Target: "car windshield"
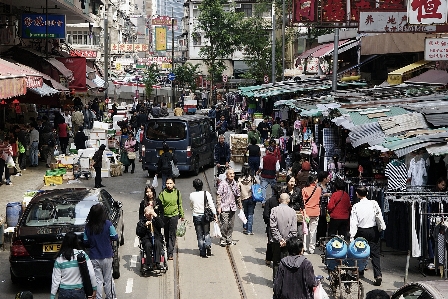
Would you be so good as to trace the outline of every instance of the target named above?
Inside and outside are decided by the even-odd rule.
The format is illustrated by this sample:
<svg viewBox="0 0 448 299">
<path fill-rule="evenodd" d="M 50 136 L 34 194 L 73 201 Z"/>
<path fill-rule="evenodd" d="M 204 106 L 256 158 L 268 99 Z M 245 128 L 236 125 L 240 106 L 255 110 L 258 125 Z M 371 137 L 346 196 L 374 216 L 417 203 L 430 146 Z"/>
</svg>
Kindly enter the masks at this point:
<svg viewBox="0 0 448 299">
<path fill-rule="evenodd" d="M 148 122 L 146 137 L 151 140 L 181 140 L 185 139 L 186 135 L 186 123 L 177 121 L 155 121 L 153 120 Z"/>
<path fill-rule="evenodd" d="M 85 201 L 72 201 L 58 202 L 47 200 L 43 200 L 38 202 L 33 203 L 26 218 L 25 226 L 33 226 L 60 225 L 66 224 L 77 225 L 85 225 L 86 219 L 91 207 L 98 202 L 89 200 Z"/>
</svg>

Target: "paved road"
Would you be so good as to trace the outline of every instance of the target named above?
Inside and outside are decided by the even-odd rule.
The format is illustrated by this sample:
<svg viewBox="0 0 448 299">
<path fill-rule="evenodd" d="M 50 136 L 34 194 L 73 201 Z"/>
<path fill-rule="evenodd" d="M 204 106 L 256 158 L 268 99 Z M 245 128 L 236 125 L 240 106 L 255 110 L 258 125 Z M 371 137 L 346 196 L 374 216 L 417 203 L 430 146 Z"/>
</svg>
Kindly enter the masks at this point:
<svg viewBox="0 0 448 299">
<path fill-rule="evenodd" d="M 212 258 L 204 259 L 199 257 L 188 197 L 189 193 L 193 191 L 192 182 L 195 177 L 184 175 L 175 183 L 183 195 L 183 205 L 186 211 L 186 219 L 190 220 L 185 238 L 178 238 L 179 250 L 178 258 L 179 286 L 175 283 L 173 261 L 169 262 L 170 269 L 166 274 L 159 277 L 141 277 L 138 270 L 139 258 L 138 241 L 135 237 L 135 225 L 137 221 L 138 206 L 143 194 L 144 187 L 148 179 L 143 171 L 137 167 L 135 174 L 128 173 L 121 177 L 107 178 L 103 179 L 106 189 L 118 200 L 123 201 L 125 222 L 125 245 L 120 248 L 121 264 L 121 276 L 116 282 L 118 298 L 174 298 L 176 289 L 182 298 L 240 298 L 231 267 L 225 249 L 218 246 L 217 239 L 213 239 Z M 255 210 L 254 231 L 256 235 L 248 236 L 242 234 L 242 223 L 236 218 L 234 238 L 238 243 L 232 249 L 247 298 L 271 298 L 272 294 L 271 285 L 272 269 L 264 265 L 264 255 L 266 243 L 265 228 L 261 215 L 262 211 L 260 203 Z M 14 298 L 14 294 L 21 290 L 31 290 L 37 299 L 49 298 L 50 283 L 47 279 L 19 285 L 12 285 L 10 281 L 8 258 L 9 244 L 6 244 L 6 251 L 0 251 L 0 298 Z M 0 214 L 5 215 L 6 203 L 12 201 L 21 201 L 24 191 L 41 188 L 45 167 L 26 170 L 23 177 L 14 177 L 13 186 L 0 186 Z M 384 282 L 380 288 L 392 292 L 403 284 L 406 260 L 406 255 L 384 248 L 384 256 L 382 260 Z M 409 275 L 409 281 L 439 278 L 433 276 L 424 278 L 417 270 L 418 260 L 412 257 Z M 316 254 L 306 257 L 313 263 L 316 274 L 327 276 L 320 257 Z M 376 288 L 372 285 L 373 279 L 372 271 L 368 270 L 362 282 L 366 291 Z M 56 186 L 47 188 L 72 187 L 93 187 L 94 180 L 82 180 L 82 184 Z M 205 174 L 212 183 L 213 170 L 208 169 Z M 204 180 L 204 172 L 197 176 Z"/>
</svg>

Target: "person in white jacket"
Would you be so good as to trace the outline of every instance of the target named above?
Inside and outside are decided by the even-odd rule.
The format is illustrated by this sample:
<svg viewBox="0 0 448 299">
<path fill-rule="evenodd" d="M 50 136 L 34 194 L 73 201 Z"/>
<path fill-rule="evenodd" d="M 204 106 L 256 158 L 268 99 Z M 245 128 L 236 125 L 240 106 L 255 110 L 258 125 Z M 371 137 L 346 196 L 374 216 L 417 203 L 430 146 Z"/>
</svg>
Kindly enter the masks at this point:
<svg viewBox="0 0 448 299">
<path fill-rule="evenodd" d="M 93 295 L 89 298 L 95 298 L 96 296 L 97 283 L 92 263 L 87 254 L 82 250 L 80 248 L 78 237 L 74 232 L 68 232 L 64 237 L 62 244 L 55 261 L 52 276 L 51 294 L 50 298 L 53 299 L 56 297 L 56 293 L 59 293 L 58 298 L 61 299 L 69 298 L 78 299 L 85 299 L 86 295 L 83 286 L 82 277 L 79 268 L 77 258 L 78 254 L 82 253 L 85 255 L 91 283 L 93 288 Z"/>
<path fill-rule="evenodd" d="M 213 202 L 212 195 L 207 191 L 202 191 L 203 186 L 203 182 L 199 179 L 195 179 L 193 182 L 193 186 L 196 191 L 190 194 L 190 206 L 192 211 L 193 217 L 193 221 L 197 237 L 199 251 L 201 257 L 206 258 L 211 255 L 211 247 L 210 226 L 210 222 L 206 221 L 204 215 L 204 211 L 205 207 L 204 204 L 206 198 L 207 203 L 215 216 L 215 221 L 217 221 L 216 210 L 215 206 Z"/>
</svg>

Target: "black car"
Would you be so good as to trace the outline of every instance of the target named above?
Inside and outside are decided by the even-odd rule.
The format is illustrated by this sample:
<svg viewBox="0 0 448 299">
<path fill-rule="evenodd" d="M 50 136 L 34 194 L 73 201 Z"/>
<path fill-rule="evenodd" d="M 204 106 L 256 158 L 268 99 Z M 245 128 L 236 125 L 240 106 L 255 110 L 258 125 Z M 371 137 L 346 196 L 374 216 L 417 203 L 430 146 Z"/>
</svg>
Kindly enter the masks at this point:
<svg viewBox="0 0 448 299">
<path fill-rule="evenodd" d="M 396 291 L 394 293 L 391 297 L 391 299 L 444 299 L 448 298 L 448 281 L 444 280 L 436 280 L 432 281 L 425 281 L 413 282 L 405 285 Z"/>
<path fill-rule="evenodd" d="M 9 258 L 11 279 L 13 283 L 17 283 L 21 279 L 33 280 L 39 277 L 51 277 L 56 253 L 60 248 L 65 233 L 72 231 L 78 234 L 80 241 L 82 242 L 86 219 L 91 207 L 98 203 L 102 203 L 106 209 L 109 219 L 113 224 L 118 234 L 118 240 L 112 243 L 114 252 L 113 263 L 113 276 L 116 280 L 120 276 L 119 265 L 119 255 L 118 250 L 119 246 L 124 244 L 124 227 L 122 203 L 113 199 L 107 191 L 103 189 L 70 188 L 49 190 L 38 194 L 32 199 L 21 216 L 13 234 Z"/>
</svg>

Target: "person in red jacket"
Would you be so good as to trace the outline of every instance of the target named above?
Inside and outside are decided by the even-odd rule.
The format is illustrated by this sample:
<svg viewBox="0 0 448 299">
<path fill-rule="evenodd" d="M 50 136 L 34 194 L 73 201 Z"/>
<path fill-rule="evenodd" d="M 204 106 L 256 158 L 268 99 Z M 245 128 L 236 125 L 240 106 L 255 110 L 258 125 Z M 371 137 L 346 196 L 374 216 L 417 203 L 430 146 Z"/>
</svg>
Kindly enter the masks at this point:
<svg viewBox="0 0 448 299">
<path fill-rule="evenodd" d="M 280 165 L 278 159 L 273 155 L 274 150 L 271 146 L 266 149 L 266 154 L 261 160 L 259 169 L 257 173 L 261 175 L 261 184 L 263 195 L 263 203 L 262 201 L 263 208 L 266 201 L 266 190 L 269 184 L 271 185 L 272 193 L 273 195 L 277 186 L 277 182 L 276 178 L 278 173 L 280 169 Z"/>
<path fill-rule="evenodd" d="M 351 204 L 349 194 L 343 190 L 345 190 L 345 182 L 338 178 L 335 182 L 336 193 L 335 191 L 330 198 L 327 208 L 328 212 L 330 216 L 330 220 L 328 230 L 328 236 L 338 235 L 343 236 L 348 241 L 349 221 L 351 209 Z"/>
</svg>

